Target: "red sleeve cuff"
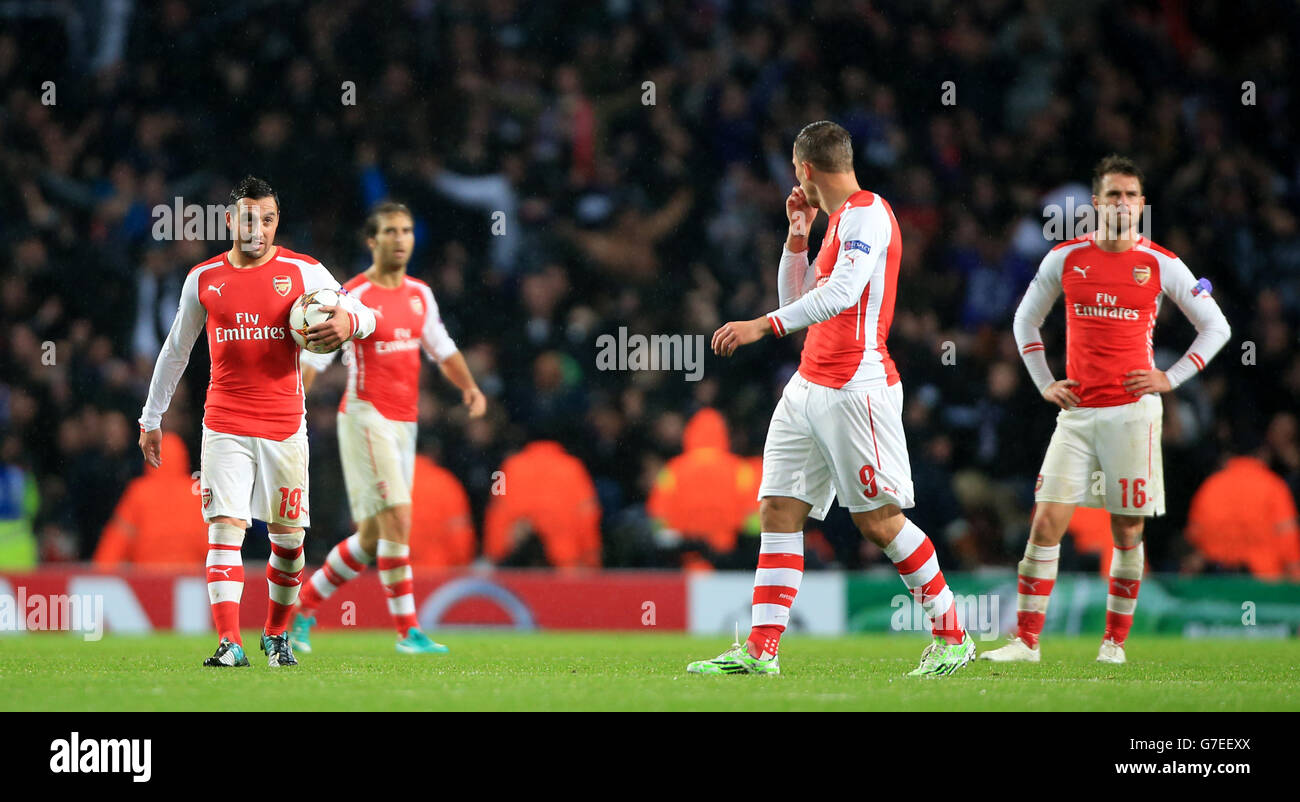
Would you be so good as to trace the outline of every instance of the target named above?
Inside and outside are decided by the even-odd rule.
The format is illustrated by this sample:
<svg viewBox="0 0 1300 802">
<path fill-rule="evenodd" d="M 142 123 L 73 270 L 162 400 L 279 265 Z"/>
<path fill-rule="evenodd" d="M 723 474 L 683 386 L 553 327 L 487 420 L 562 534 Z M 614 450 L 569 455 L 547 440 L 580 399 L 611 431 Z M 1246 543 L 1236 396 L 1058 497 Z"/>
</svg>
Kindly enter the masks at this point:
<svg viewBox="0 0 1300 802">
<path fill-rule="evenodd" d="M 785 328 L 775 315 L 768 315 L 767 319 L 774 335 L 778 338 L 785 336 L 786 332 Z"/>
</svg>

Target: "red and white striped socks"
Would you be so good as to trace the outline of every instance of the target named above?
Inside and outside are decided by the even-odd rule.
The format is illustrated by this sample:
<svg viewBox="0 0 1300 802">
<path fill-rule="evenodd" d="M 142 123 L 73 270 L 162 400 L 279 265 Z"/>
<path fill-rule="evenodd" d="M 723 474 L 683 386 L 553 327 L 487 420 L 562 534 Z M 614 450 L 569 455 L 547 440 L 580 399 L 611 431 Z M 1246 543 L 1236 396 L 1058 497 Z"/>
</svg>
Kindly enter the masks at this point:
<svg viewBox="0 0 1300 802">
<path fill-rule="evenodd" d="M 910 520 L 906 520 L 902 529 L 884 549 L 885 554 L 894 564 L 907 588 L 920 602 L 932 625 L 933 634 L 952 644 L 960 644 L 966 635 L 958 622 L 954 597 L 940 569 L 933 544 L 926 534 Z"/>
<path fill-rule="evenodd" d="M 1133 547 L 1113 547 L 1107 603 L 1106 628 L 1103 640 L 1110 640 L 1120 645 L 1124 643 L 1131 627 L 1144 568 L 1144 545 L 1140 542 Z"/>
<path fill-rule="evenodd" d="M 1017 637 L 1029 648 L 1037 648 L 1039 637 L 1043 629 L 1050 596 L 1058 573 L 1060 545 L 1043 546 L 1028 542 L 1023 560 L 1018 565 Z"/>
<path fill-rule="evenodd" d="M 234 643 L 242 645 L 239 629 L 239 611 L 244 579 L 241 549 L 245 530 L 229 524 L 215 523 L 209 525 L 208 548 L 206 563 L 206 574 L 207 588 L 215 626 L 219 639 L 228 639 Z"/>
<path fill-rule="evenodd" d="M 405 637 L 411 628 L 418 628 L 413 595 L 413 576 L 410 564 L 410 545 L 379 539 L 377 549 L 377 566 L 387 599 L 388 609 L 400 636 Z"/>
<path fill-rule="evenodd" d="M 298 599 L 304 565 L 303 546 L 305 535 L 303 529 L 287 533 L 268 533 L 272 552 L 268 561 L 266 573 L 269 597 L 265 633 L 272 636 L 283 634 L 287 628 L 290 615 Z"/>
<path fill-rule="evenodd" d="M 303 614 L 309 616 L 342 585 L 356 577 L 374 558 L 363 550 L 359 533 L 354 533 L 331 549 L 323 566 L 314 573 L 302 589 L 299 600 L 299 605 Z"/>
<path fill-rule="evenodd" d="M 752 654 L 765 659 L 776 656 L 780 638 L 789 620 L 790 610 L 801 583 L 804 565 L 803 548 L 803 531 L 790 533 L 778 533 L 762 532 L 759 559 L 755 577 L 752 601 L 752 628 L 747 643 Z"/>
</svg>

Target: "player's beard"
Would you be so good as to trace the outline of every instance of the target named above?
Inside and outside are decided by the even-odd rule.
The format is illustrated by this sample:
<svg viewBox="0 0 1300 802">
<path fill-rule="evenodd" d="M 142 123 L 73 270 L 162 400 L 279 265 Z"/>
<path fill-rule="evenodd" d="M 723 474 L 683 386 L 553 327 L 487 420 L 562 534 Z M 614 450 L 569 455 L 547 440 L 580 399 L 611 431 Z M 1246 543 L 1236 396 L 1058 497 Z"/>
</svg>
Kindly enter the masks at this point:
<svg viewBox="0 0 1300 802">
<path fill-rule="evenodd" d="M 238 243 L 239 250 L 247 256 L 253 259 L 260 259 L 266 254 L 270 246 L 269 240 L 265 239 L 252 239 Z"/>
</svg>

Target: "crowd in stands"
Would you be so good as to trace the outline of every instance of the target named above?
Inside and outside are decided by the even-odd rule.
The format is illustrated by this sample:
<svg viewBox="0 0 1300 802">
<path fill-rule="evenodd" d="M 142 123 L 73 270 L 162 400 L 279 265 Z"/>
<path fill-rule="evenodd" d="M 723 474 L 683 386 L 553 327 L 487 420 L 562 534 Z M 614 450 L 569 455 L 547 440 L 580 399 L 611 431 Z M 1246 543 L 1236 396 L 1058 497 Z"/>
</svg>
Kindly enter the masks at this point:
<svg viewBox="0 0 1300 802">
<path fill-rule="evenodd" d="M 1131 156 L 1145 169 L 1151 236 L 1211 280 L 1235 336 L 1203 374 L 1163 399 L 1166 515 L 1147 525 L 1148 558 L 1156 571 L 1240 571 L 1298 579 L 1294 499 L 1300 491 L 1300 170 L 1295 5 L 1236 2 L 715 0 L 309 2 L 120 0 L 44 17 L 53 4 L 16 2 L 0 37 L 0 566 L 84 560 L 116 565 L 151 555 L 199 565 L 203 535 L 195 477 L 208 357 L 201 341 L 164 422 L 170 437 L 163 470 L 144 470 L 135 425 L 185 271 L 230 243 L 157 236 L 155 209 L 176 203 L 219 204 L 247 172 L 271 180 L 283 203 L 278 242 L 319 259 L 344 281 L 369 264 L 359 232 L 366 210 L 386 197 L 406 201 L 418 216 L 412 274 L 431 283 L 446 323 L 490 402 L 486 417 L 470 421 L 435 369 L 424 370 L 412 550 L 414 563 L 752 568 L 755 492 L 767 420 L 797 362 L 801 336 L 761 342 L 726 360 L 706 354 L 699 382 L 678 371 L 600 370 L 596 342 L 605 333 L 709 335 L 720 323 L 774 310 L 793 135 L 810 120 L 835 119 L 853 134 L 858 180 L 892 201 L 905 243 L 890 348 L 906 386 L 905 418 L 919 505 L 910 511 L 953 569 L 1014 565 L 1025 542 L 1036 474 L 1055 420 L 1022 368 L 1009 323 L 1050 239 L 1044 214 L 1087 203 L 1090 166 L 1111 151 Z M 307 400 L 312 469 L 309 562 L 351 532 L 333 422 L 343 372 L 326 371 Z M 887 562 L 838 510 L 808 528 L 807 566 L 856 569 Z M 1195 334 L 1173 304 L 1164 303 L 1155 335 L 1157 367 L 1172 365 Z M 1110 550 L 1090 541 L 1084 512 L 1061 566 L 1093 571 Z M 1064 321 L 1058 304 L 1044 332 L 1050 364 L 1064 376 Z"/>
</svg>

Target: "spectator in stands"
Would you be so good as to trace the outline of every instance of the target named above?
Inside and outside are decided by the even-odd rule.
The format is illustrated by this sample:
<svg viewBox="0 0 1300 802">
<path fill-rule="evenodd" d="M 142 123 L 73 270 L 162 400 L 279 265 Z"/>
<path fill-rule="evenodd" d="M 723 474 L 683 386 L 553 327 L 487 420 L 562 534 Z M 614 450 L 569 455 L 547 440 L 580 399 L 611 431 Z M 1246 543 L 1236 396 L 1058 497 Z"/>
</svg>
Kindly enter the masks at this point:
<svg viewBox="0 0 1300 802">
<path fill-rule="evenodd" d="M 473 560 L 475 553 L 475 537 L 468 498 L 463 486 L 451 472 L 440 466 L 428 455 L 421 453 L 416 456 L 411 492 L 412 502 L 411 521 L 410 558 L 412 567 L 435 568 L 448 568 L 467 565 Z"/>
<path fill-rule="evenodd" d="M 601 565 L 600 510 L 593 482 L 582 462 L 567 453 L 561 444 L 552 440 L 530 442 L 523 450 L 504 461 L 485 515 L 484 555 L 499 565 L 511 567 L 548 565 L 561 568 L 595 568 Z"/>
<path fill-rule="evenodd" d="M 682 565 L 689 569 L 706 569 L 710 567 L 738 568 L 730 558 L 736 550 L 738 537 L 742 530 L 751 535 L 758 533 L 757 483 L 754 466 L 748 461 L 731 453 L 726 420 L 716 409 L 704 408 L 695 414 L 687 424 L 683 434 L 683 453 L 671 459 L 659 473 L 647 504 L 647 512 L 665 529 L 681 539 Z"/>
<path fill-rule="evenodd" d="M 164 432 L 162 446 L 167 457 L 160 468 L 146 466 L 144 475 L 129 482 L 100 538 L 92 559 L 95 565 L 108 568 L 126 565 L 176 565 L 191 569 L 204 563 L 208 549 L 207 525 L 195 507 L 197 480 L 192 477 L 188 450 L 180 436 L 172 432 Z"/>
<path fill-rule="evenodd" d="M 1295 502 L 1285 482 L 1267 467 L 1258 438 L 1251 432 L 1240 434 L 1233 454 L 1222 468 L 1207 479 L 1193 497 L 1186 536 L 1196 551 L 1183 562 L 1185 572 L 1199 572 L 1215 566 L 1231 570 L 1245 568 L 1256 577 L 1269 580 L 1300 580 L 1300 533 Z"/>
</svg>

